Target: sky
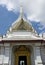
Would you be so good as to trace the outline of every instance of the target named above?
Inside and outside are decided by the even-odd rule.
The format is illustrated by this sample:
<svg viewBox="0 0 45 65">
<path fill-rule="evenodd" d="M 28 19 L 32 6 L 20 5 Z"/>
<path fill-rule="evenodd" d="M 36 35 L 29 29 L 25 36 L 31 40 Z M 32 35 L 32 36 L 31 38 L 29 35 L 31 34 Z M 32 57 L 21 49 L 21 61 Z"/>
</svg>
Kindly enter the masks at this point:
<svg viewBox="0 0 45 65">
<path fill-rule="evenodd" d="M 23 10 L 26 15 L 26 16 L 29 21 L 31 21 L 32 24 L 35 29 L 38 33 L 44 33 L 45 31 L 45 0 L 0 0 L 0 33 L 1 35 L 6 34 L 7 31 L 13 22 L 18 19 L 20 12 L 20 6 L 22 5 L 23 6 Z M 38 28 L 38 29 L 37 30 L 37 28 Z"/>
</svg>

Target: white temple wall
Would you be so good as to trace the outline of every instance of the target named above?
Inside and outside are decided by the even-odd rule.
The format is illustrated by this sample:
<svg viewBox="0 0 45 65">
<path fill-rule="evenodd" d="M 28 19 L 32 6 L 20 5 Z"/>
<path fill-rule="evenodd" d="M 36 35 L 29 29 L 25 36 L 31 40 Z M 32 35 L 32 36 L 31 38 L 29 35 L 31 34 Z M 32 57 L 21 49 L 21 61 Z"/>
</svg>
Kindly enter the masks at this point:
<svg viewBox="0 0 45 65">
<path fill-rule="evenodd" d="M 45 47 L 43 45 L 41 48 L 41 56 L 43 65 L 45 65 Z"/>
<path fill-rule="evenodd" d="M 5 47 L 5 51 L 4 55 L 3 64 L 8 64 L 9 62 L 9 50 L 10 48 L 9 47 Z"/>
<path fill-rule="evenodd" d="M 9 65 L 12 65 L 12 47 L 10 46 L 9 58 Z"/>
<path fill-rule="evenodd" d="M 34 58 L 34 47 L 33 50 L 31 54 L 31 65 L 35 65 Z"/>
<path fill-rule="evenodd" d="M 10 49 L 10 45 L 6 44 L 0 44 L 0 65 L 8 65 L 9 63 L 9 55 Z"/>
<path fill-rule="evenodd" d="M 4 53 L 4 47 L 0 47 L 0 65 L 4 64 L 3 63 Z"/>
<path fill-rule="evenodd" d="M 45 65 L 45 48 L 43 47 L 38 46 L 36 45 L 37 46 L 33 45 L 32 44 L 33 50 L 31 53 L 31 65 Z M 14 65 L 14 62 L 13 64 L 11 63 L 13 59 L 12 60 L 12 56 L 13 58 L 15 57 L 11 55 L 13 55 L 12 52 L 13 54 L 12 50 L 12 46 L 11 46 L 7 44 L 0 44 L 0 65 Z M 28 46 L 28 45 L 27 44 L 27 46 Z M 30 45 L 29 46 L 30 48 Z"/>
<path fill-rule="evenodd" d="M 34 57 L 35 65 L 43 65 L 42 62 L 41 54 L 40 51 L 40 47 L 34 47 Z"/>
</svg>

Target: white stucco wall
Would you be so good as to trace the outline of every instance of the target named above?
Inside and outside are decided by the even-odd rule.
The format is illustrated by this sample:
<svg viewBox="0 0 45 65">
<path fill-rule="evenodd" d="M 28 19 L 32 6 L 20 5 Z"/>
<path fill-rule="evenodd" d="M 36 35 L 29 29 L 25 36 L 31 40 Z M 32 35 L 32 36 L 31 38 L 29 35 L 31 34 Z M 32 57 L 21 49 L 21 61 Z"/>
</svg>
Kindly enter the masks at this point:
<svg viewBox="0 0 45 65">
<path fill-rule="evenodd" d="M 42 62 L 40 51 L 40 47 L 34 47 L 34 53 L 35 65 L 43 65 Z"/>
<path fill-rule="evenodd" d="M 0 65 L 6 65 L 4 64 L 8 65 L 9 63 L 9 52 L 10 46 L 7 44 L 4 44 L 0 45 Z"/>
<path fill-rule="evenodd" d="M 13 56 L 12 51 L 12 47 L 10 45 L 6 44 L 2 45 L 0 45 L 0 65 L 13 65 L 12 60 L 13 59 L 12 56 L 13 58 L 12 54 Z M 45 49 L 45 48 L 42 47 L 41 50 L 39 45 L 39 47 L 34 45 L 33 47 L 33 44 L 31 44 L 33 48 L 33 50 L 31 54 L 31 65 L 45 65 L 45 64 L 43 64 L 45 61 L 45 51 L 44 53 Z M 17 43 L 17 45 L 18 45 L 18 44 Z M 29 44 L 29 46 L 30 46 L 30 45 Z"/>
<path fill-rule="evenodd" d="M 43 64 L 44 65 L 45 65 L 45 47 L 43 45 L 41 48 L 41 56 Z"/>
</svg>

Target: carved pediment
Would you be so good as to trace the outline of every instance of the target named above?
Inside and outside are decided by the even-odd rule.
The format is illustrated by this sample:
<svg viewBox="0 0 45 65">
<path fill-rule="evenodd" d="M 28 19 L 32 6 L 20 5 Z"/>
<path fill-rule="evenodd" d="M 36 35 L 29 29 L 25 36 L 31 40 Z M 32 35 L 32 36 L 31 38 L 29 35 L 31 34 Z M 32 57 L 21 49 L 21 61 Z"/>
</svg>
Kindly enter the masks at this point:
<svg viewBox="0 0 45 65">
<path fill-rule="evenodd" d="M 17 48 L 16 48 L 15 52 L 20 51 L 30 51 L 29 48 L 28 49 L 25 45 L 21 45 Z"/>
<path fill-rule="evenodd" d="M 22 19 L 20 20 L 12 27 L 12 31 L 15 31 L 13 32 L 18 31 L 33 31 L 33 29 L 31 25 L 27 22 Z"/>
</svg>

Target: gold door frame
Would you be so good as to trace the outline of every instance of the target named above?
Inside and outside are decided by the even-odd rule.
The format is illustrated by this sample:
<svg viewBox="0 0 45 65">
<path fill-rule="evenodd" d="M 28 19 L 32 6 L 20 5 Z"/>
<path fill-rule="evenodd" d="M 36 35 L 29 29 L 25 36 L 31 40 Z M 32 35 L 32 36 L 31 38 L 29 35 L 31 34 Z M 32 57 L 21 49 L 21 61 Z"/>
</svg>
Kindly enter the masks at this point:
<svg viewBox="0 0 45 65">
<path fill-rule="evenodd" d="M 30 53 L 27 49 L 23 48 L 23 50 L 21 47 L 21 50 L 17 49 L 19 50 L 15 52 L 15 62 L 14 60 L 15 65 L 18 65 L 19 57 L 20 56 L 26 56 L 27 58 L 27 65 L 31 65 L 31 51 Z"/>
</svg>

